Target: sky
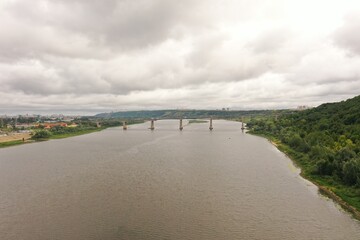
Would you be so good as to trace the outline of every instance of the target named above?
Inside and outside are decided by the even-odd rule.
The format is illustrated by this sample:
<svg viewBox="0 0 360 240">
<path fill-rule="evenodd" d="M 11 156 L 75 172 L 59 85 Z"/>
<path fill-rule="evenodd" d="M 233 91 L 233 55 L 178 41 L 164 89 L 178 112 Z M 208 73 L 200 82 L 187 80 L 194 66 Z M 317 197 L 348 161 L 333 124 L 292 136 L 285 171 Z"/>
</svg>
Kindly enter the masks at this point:
<svg viewBox="0 0 360 240">
<path fill-rule="evenodd" d="M 295 108 L 300 105 L 317 106 L 322 103 L 340 101 L 360 94 L 360 0 L 151 0 L 0 0 L 0 114 L 29 113 L 67 113 L 88 114 L 113 111 L 163 109 L 217 109 L 225 107 L 236 110 Z"/>
</svg>

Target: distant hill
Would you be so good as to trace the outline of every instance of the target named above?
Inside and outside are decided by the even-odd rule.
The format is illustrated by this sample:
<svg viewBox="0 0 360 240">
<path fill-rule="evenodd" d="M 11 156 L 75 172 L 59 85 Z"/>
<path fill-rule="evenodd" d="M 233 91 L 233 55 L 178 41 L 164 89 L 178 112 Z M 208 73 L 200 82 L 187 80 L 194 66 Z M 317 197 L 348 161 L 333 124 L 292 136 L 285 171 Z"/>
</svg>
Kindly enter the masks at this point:
<svg viewBox="0 0 360 240">
<path fill-rule="evenodd" d="M 264 110 L 242 111 L 234 111 L 212 110 L 152 110 L 150 111 L 127 111 L 121 112 L 103 113 L 95 115 L 95 117 L 100 118 L 110 118 L 133 119 L 144 119 L 157 118 L 166 119 L 189 118 L 211 118 L 209 117 L 218 118 L 222 118 L 226 119 L 235 118 L 239 118 L 243 116 L 258 116 L 271 114 L 274 112 L 270 110 Z"/>
<path fill-rule="evenodd" d="M 343 125 L 347 126 L 356 124 L 360 124 L 360 96 L 340 102 L 323 104 L 316 108 L 305 111 L 298 116 L 305 118 L 308 122 L 312 124 L 311 128 L 326 130 L 332 130 L 336 132 L 342 133 L 336 130 L 341 130 L 341 128 L 337 128 L 338 125 Z"/>
</svg>

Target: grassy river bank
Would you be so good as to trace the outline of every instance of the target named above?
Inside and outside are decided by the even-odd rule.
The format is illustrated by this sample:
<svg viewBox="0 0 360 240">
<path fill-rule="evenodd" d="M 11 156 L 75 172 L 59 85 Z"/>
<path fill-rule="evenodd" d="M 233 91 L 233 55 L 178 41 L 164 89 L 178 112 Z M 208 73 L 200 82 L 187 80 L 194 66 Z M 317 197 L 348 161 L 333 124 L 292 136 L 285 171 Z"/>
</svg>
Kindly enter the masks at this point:
<svg viewBox="0 0 360 240">
<path fill-rule="evenodd" d="M 118 127 L 122 125 L 118 124 L 104 124 L 104 126 L 98 127 L 88 127 L 66 128 L 59 128 L 48 130 L 39 129 L 35 130 L 31 138 L 26 139 L 22 140 L 22 139 L 6 141 L 4 142 L 0 142 L 0 148 L 15 146 L 25 144 L 50 140 L 55 139 L 61 139 L 65 138 L 78 136 L 91 133 L 98 132 L 111 127 Z M 126 124 L 131 125 L 140 123 L 144 122 L 139 120 L 140 121 L 131 121 Z"/>
<path fill-rule="evenodd" d="M 300 170 L 300 175 L 305 179 L 309 180 L 319 188 L 319 192 L 334 201 L 338 204 L 345 210 L 349 212 L 358 220 L 360 220 L 360 196 L 357 188 L 340 183 L 342 182 L 334 181 L 332 177 L 320 176 L 313 173 L 313 166 L 310 161 L 306 161 L 304 155 L 294 150 L 289 146 L 283 143 L 278 139 L 268 134 L 264 134 L 256 133 L 252 131 L 248 131 L 247 133 L 257 136 L 265 138 L 273 145 L 287 156 Z"/>
<path fill-rule="evenodd" d="M 101 127 L 103 128 L 85 129 L 84 130 L 82 129 L 77 131 L 66 133 L 58 134 L 54 134 L 47 136 L 49 137 L 34 139 L 27 139 L 23 141 L 24 140 L 15 140 L 3 142 L 0 143 L 0 148 L 2 148 L 14 146 L 31 143 L 36 142 L 45 141 L 53 139 L 59 139 L 77 136 L 91 133 L 100 131 L 105 129 L 107 128 Z"/>
</svg>

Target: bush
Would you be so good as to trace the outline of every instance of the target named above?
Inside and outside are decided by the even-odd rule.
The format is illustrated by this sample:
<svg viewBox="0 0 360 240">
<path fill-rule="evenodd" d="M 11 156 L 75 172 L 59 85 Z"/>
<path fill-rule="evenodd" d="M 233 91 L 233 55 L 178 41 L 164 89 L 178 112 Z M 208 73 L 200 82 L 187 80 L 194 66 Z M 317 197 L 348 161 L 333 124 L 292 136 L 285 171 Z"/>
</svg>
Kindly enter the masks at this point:
<svg viewBox="0 0 360 240">
<path fill-rule="evenodd" d="M 354 185 L 359 181 L 360 177 L 360 159 L 352 159 L 344 164 L 343 167 L 343 179 L 345 183 L 350 185 Z"/>
<path fill-rule="evenodd" d="M 290 136 L 289 142 L 289 146 L 293 148 L 298 151 L 305 153 L 309 152 L 310 151 L 310 147 L 308 145 L 299 135 L 296 134 L 291 137 Z"/>
<path fill-rule="evenodd" d="M 32 137 L 32 139 L 45 139 L 50 137 L 51 135 L 51 133 L 49 131 L 45 130 L 40 130 L 36 132 Z"/>
<path fill-rule="evenodd" d="M 319 160 L 316 164 L 316 173 L 322 175 L 332 175 L 334 170 L 335 170 L 335 167 L 333 163 L 327 160 L 321 159 L 323 160 Z"/>
</svg>

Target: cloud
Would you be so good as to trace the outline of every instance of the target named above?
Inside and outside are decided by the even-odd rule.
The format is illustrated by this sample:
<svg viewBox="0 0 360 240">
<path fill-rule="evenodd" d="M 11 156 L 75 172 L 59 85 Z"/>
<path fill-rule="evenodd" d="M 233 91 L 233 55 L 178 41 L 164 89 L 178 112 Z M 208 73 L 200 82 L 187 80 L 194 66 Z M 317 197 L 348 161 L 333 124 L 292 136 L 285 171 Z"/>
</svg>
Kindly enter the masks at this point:
<svg viewBox="0 0 360 240">
<path fill-rule="evenodd" d="M 360 28 L 360 19 L 359 12 L 354 12 L 350 14 L 348 14 L 345 18 L 344 23 L 334 34 L 335 41 L 339 46 L 344 48 L 348 50 L 350 53 L 360 55 L 360 32 L 358 31 Z"/>
<path fill-rule="evenodd" d="M 283 48 L 286 43 L 291 36 L 291 32 L 287 29 L 273 29 L 273 30 L 266 32 L 262 33 L 255 39 L 249 43 L 249 47 L 253 49 L 253 52 L 257 54 L 261 54 L 270 53 L 270 54 L 275 53 Z"/>
<path fill-rule="evenodd" d="M 35 111 L 95 112 L 120 109 L 191 108 L 213 108 L 230 107 L 235 109 L 295 107 L 299 105 L 317 105 L 323 102 L 341 100 L 358 94 L 360 78 L 360 36 L 357 30 L 360 26 L 360 3 L 356 1 L 315 1 L 276 0 L 272 1 L 258 0 L 254 1 L 240 0 L 190 0 L 178 1 L 156 0 L 76 0 L 72 1 L 58 0 L 2 0 L 0 6 L 0 113 Z"/>
</svg>

